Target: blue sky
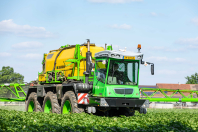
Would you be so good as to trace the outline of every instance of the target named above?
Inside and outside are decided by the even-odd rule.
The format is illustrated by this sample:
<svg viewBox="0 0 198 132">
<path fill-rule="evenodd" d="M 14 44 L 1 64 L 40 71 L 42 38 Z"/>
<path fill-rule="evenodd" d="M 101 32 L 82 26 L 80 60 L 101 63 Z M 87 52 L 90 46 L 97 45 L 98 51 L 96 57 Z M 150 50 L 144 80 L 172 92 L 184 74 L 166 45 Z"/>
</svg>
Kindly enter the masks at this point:
<svg viewBox="0 0 198 132">
<path fill-rule="evenodd" d="M 82 44 L 89 38 L 91 42 L 103 47 L 105 43 L 112 44 L 115 50 L 126 47 L 128 51 L 132 51 L 137 52 L 137 45 L 141 43 L 142 47 L 141 52 L 144 53 L 144 61 L 153 62 L 155 65 L 155 75 L 150 75 L 150 66 L 141 65 L 140 70 L 140 85 L 154 85 L 157 83 L 186 83 L 185 77 L 193 74 L 197 72 L 198 58 L 198 8 L 197 9 L 198 1 L 194 0 L 165 0 L 161 1 L 155 0 L 82 0 L 68 1 L 36 0 L 32 1 L 18 0 L 7 0 L 5 1 L 0 1 L 0 67 L 5 66 L 9 66 L 13 67 L 15 71 L 25 76 L 25 81 L 29 82 L 33 80 L 37 77 L 38 71 L 41 72 L 42 66 L 41 64 L 43 53 L 47 53 L 51 50 L 56 49 L 63 45 L 70 44 Z"/>
</svg>

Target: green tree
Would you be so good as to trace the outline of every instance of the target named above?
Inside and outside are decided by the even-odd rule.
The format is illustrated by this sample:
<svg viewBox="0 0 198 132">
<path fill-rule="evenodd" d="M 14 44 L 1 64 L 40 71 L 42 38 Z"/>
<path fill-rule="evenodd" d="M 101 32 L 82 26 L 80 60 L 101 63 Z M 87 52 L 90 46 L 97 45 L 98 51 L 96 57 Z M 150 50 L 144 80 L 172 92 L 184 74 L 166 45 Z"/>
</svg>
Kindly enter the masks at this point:
<svg viewBox="0 0 198 132">
<path fill-rule="evenodd" d="M 185 79 L 187 79 L 186 85 L 187 84 L 198 84 L 197 82 L 198 80 L 197 81 L 198 77 L 198 73 L 196 73 L 194 74 L 189 77 L 190 76 L 185 77 Z"/>
<path fill-rule="evenodd" d="M 5 67 L 7 66 L 3 66 L 2 69 L 1 71 L 0 69 L 0 84 L 9 83 L 23 83 L 24 79 L 24 76 L 18 73 L 15 73 L 13 68 L 9 66 Z"/>
</svg>

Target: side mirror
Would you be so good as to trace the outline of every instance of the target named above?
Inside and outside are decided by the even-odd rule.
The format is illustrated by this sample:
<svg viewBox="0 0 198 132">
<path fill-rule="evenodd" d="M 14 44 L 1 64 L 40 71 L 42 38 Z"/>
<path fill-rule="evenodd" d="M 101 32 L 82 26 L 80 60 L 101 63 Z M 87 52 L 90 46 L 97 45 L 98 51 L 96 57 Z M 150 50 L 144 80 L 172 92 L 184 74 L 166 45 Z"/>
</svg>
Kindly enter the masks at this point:
<svg viewBox="0 0 198 132">
<path fill-rule="evenodd" d="M 151 75 L 154 75 L 154 64 L 152 64 L 151 67 Z"/>
<path fill-rule="evenodd" d="M 141 58 L 141 64 L 144 64 L 144 60 L 143 62 Z"/>
</svg>

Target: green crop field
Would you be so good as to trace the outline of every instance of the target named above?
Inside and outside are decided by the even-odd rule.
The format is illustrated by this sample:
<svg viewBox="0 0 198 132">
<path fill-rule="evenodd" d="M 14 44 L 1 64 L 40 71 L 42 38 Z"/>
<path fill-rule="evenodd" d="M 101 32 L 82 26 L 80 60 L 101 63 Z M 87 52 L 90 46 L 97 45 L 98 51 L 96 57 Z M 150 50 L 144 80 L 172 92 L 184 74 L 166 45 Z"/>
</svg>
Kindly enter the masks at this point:
<svg viewBox="0 0 198 132">
<path fill-rule="evenodd" d="M 93 115 L 83 113 L 79 114 L 71 114 L 67 115 L 57 114 L 49 113 L 51 114 L 41 113 L 30 113 L 21 111 L 11 110 L 4 110 L 0 109 L 0 131 L 20 131 L 37 132 L 35 131 L 42 132 L 52 131 L 63 132 L 67 131 L 70 132 L 74 131 L 83 132 L 100 132 L 98 131 L 127 132 L 135 131 L 156 132 L 168 131 L 174 132 L 179 131 L 188 132 L 186 131 L 192 132 L 198 131 L 198 109 L 148 109 L 148 114 L 144 115 L 137 112 L 135 113 L 136 115 L 132 117 L 124 117 L 126 116 L 118 117 L 104 117 Z"/>
</svg>

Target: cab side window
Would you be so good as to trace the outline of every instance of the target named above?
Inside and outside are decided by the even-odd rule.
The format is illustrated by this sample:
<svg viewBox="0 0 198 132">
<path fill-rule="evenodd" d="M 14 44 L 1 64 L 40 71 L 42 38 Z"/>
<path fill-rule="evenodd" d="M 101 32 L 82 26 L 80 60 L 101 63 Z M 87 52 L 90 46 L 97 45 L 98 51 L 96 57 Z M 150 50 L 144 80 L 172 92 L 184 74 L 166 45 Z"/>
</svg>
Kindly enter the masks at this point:
<svg viewBox="0 0 198 132">
<path fill-rule="evenodd" d="M 95 74 L 98 81 L 105 83 L 107 68 L 107 61 L 105 60 L 98 60 L 100 61 L 96 61 L 96 67 Z"/>
</svg>

